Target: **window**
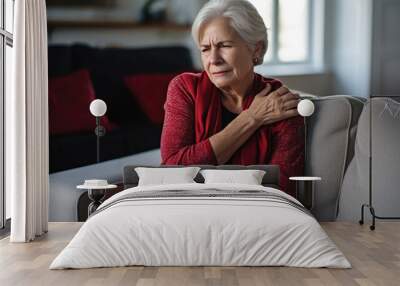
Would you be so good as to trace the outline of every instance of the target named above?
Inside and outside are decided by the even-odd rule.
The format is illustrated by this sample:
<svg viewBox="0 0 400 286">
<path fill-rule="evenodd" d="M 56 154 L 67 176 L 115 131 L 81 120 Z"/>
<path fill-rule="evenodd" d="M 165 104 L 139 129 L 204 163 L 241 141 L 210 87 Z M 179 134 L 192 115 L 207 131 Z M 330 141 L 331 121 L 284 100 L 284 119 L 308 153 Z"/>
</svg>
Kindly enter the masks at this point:
<svg viewBox="0 0 400 286">
<path fill-rule="evenodd" d="M 13 66 L 12 50 L 13 42 L 14 0 L 0 0 L 0 75 L 0 228 L 4 228 L 6 219 L 10 217 L 9 201 L 10 194 L 6 193 L 4 186 L 4 171 L 5 173 L 4 164 L 4 146 L 5 138 L 4 133 L 5 129 L 4 114 L 5 102 L 6 94 L 10 93 L 12 87 L 10 83 L 11 70 Z"/>
<path fill-rule="evenodd" d="M 270 75 L 280 75 L 321 72 L 323 67 L 323 46 L 324 0 L 249 0 L 258 10 L 263 18 L 268 30 L 269 47 L 264 59 L 264 64 L 256 68 L 257 72 Z"/>
</svg>

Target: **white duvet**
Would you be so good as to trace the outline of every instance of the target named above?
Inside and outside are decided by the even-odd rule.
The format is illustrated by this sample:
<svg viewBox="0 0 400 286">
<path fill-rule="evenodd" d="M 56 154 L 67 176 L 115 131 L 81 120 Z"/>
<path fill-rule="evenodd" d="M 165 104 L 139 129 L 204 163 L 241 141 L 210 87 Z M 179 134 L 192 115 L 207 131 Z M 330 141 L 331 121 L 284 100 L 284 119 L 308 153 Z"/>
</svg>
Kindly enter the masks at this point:
<svg viewBox="0 0 400 286">
<path fill-rule="evenodd" d="M 51 264 L 49 269 L 108 267 L 134 265 L 157 266 L 192 266 L 196 265 L 233 266 L 280 266 L 350 268 L 350 264 L 313 217 L 288 204 L 254 198 L 237 198 L 233 197 L 219 198 L 210 197 L 160 198 L 115 202 L 121 197 L 134 192 L 180 190 L 201 190 L 212 188 L 219 191 L 230 190 L 259 190 L 283 196 L 298 203 L 295 199 L 278 190 L 261 186 L 230 184 L 194 184 L 187 184 L 150 186 L 127 189 L 104 202 L 99 208 L 100 212 L 89 218 L 72 240 Z"/>
</svg>

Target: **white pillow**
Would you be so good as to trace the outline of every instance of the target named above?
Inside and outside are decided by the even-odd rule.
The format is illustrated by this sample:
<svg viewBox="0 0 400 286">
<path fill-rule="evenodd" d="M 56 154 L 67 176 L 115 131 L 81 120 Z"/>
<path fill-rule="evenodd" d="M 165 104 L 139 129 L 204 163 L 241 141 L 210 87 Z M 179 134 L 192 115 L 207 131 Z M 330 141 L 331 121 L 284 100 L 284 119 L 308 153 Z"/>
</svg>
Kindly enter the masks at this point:
<svg viewBox="0 0 400 286">
<path fill-rule="evenodd" d="M 261 185 L 262 183 L 262 179 L 266 172 L 261 170 L 223 170 L 208 169 L 200 171 L 200 172 L 204 178 L 206 184 L 211 183 L 231 183 L 240 184 Z"/>
<path fill-rule="evenodd" d="M 198 173 L 200 169 L 199 167 L 184 167 L 158 168 L 136 167 L 135 170 L 139 177 L 138 186 L 157 185 L 174 184 L 195 183 L 194 179 Z"/>
</svg>

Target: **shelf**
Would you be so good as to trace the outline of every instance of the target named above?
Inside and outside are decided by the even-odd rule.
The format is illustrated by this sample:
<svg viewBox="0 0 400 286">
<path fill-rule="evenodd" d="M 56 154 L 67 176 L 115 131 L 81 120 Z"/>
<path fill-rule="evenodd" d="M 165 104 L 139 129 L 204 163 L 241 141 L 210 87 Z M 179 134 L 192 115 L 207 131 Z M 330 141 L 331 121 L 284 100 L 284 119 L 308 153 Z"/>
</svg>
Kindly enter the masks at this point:
<svg viewBox="0 0 400 286">
<path fill-rule="evenodd" d="M 138 23 L 127 21 L 73 21 L 59 20 L 55 21 L 51 20 L 47 23 L 49 29 L 65 28 L 72 29 L 80 29 L 84 28 L 93 29 L 158 29 L 167 30 L 186 31 L 190 30 L 190 25 L 183 25 L 172 23 Z"/>
</svg>

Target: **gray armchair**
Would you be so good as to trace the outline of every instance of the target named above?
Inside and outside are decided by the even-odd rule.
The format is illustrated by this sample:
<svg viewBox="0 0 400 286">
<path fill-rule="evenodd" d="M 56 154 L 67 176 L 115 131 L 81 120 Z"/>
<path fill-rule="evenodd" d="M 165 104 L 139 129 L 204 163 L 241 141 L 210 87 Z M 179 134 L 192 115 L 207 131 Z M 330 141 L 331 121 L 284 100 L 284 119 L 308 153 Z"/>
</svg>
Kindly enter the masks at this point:
<svg viewBox="0 0 400 286">
<path fill-rule="evenodd" d="M 339 200 L 341 193 L 341 186 L 348 166 L 354 155 L 354 146 L 357 129 L 358 120 L 363 109 L 364 104 L 366 100 L 361 98 L 341 95 L 336 96 L 318 97 L 312 99 L 315 106 L 315 110 L 313 115 L 307 118 L 306 123 L 307 130 L 306 147 L 305 175 L 312 176 L 320 176 L 323 180 L 315 182 L 314 195 L 315 200 L 313 212 L 318 219 L 322 221 L 328 221 L 335 220 L 338 214 Z"/>
</svg>

